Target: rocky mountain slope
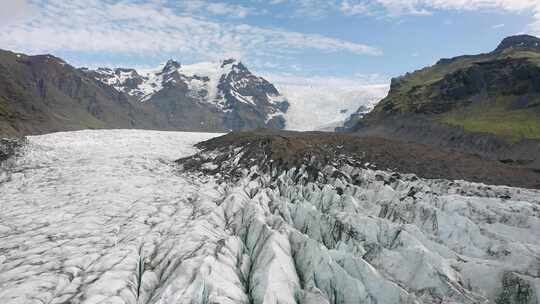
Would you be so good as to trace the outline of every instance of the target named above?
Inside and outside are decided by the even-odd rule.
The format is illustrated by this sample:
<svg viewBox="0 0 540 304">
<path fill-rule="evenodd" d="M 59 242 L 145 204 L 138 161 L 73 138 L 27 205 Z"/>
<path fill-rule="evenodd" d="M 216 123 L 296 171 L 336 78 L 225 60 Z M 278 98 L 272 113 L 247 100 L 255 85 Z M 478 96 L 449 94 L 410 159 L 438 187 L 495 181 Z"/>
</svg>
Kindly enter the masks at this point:
<svg viewBox="0 0 540 304">
<path fill-rule="evenodd" d="M 69 130 L 111 128 L 128 128 L 174 130 L 194 130 L 217 131 L 250 129 L 259 127 L 274 128 L 283 128 L 285 124 L 283 114 L 287 111 L 288 103 L 271 83 L 252 74 L 242 63 L 232 60 L 227 60 L 220 63 L 207 63 L 182 67 L 178 62 L 170 61 L 157 70 L 140 73 L 131 69 L 99 69 L 94 71 L 74 68 L 63 60 L 50 55 L 31 56 L 0 50 L 0 136 L 16 136 Z"/>
<path fill-rule="evenodd" d="M 116 90 L 125 93 L 135 100 L 155 108 L 171 126 L 178 129 L 215 130 L 235 130 L 250 129 L 262 127 L 282 129 L 286 124 L 283 115 L 287 110 L 289 105 L 287 100 L 281 95 L 273 85 L 264 79 L 253 74 L 240 62 L 233 59 L 229 59 L 224 61 L 215 63 L 202 63 L 184 66 L 174 60 L 170 60 L 165 64 L 154 70 L 141 71 L 120 68 L 112 69 L 101 68 L 96 70 L 84 70 L 87 74 L 104 83 L 113 86 Z"/>
<path fill-rule="evenodd" d="M 60 59 L 50 55 L 30 56 L 0 50 L 0 135 L 9 136 L 44 133 L 65 130 L 73 130 L 87 128 L 151 128 L 156 126 L 145 118 L 149 115 L 143 109 L 131 103 L 125 95 L 87 76 Z"/>
<path fill-rule="evenodd" d="M 0 138 L 0 164 L 5 161 L 13 157 L 21 150 L 25 143 L 25 139 L 12 139 Z"/>
<path fill-rule="evenodd" d="M 233 134 L 200 144 L 199 154 L 192 144 L 212 137 L 209 133 L 160 132 L 132 130 L 88 130 L 29 137 L 25 147 L 0 173 L 0 303 L 140 303 L 159 304 L 190 303 L 383 304 L 410 303 L 539 303 L 540 193 L 535 190 L 422 177 L 385 170 L 384 160 L 391 161 L 393 155 L 403 148 L 385 153 L 391 145 L 361 145 L 360 141 L 347 144 L 350 134 L 336 140 L 316 133 Z M 351 159 L 350 154 L 366 154 Z M 173 162 L 181 157 L 180 166 Z"/>
<path fill-rule="evenodd" d="M 449 59 L 442 59 L 434 65 L 392 80 L 389 94 L 368 114 L 363 118 L 354 120 L 346 126 L 350 130 L 362 133 L 404 139 L 452 149 L 476 153 L 495 159 L 540 168 L 540 39 L 532 36 L 523 35 L 506 38 L 492 53 L 462 56 Z"/>
</svg>

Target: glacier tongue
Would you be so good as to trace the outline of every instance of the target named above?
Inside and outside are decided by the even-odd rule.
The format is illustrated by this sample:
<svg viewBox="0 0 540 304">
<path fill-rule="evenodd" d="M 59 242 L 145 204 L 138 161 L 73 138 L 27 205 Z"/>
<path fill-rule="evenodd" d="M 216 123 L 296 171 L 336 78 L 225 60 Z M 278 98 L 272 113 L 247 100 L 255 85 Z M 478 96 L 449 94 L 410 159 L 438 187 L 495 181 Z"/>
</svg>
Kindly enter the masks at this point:
<svg viewBox="0 0 540 304">
<path fill-rule="evenodd" d="M 424 180 L 414 176 L 336 164 L 325 166 L 316 179 L 309 179 L 306 168 L 267 172 L 255 166 L 247 168 L 233 181 L 221 172 L 211 176 L 198 171 L 183 171 L 172 165 L 173 160 L 196 152 L 192 145 L 215 134 L 116 130 L 68 132 L 31 137 L 23 155 L 4 164 L 0 179 L 0 303 L 453 303 L 539 303 L 540 292 L 540 191 L 442 180 Z M 198 153 L 206 168 L 217 169 L 220 151 Z M 232 149 L 227 164 L 236 167 L 242 149 Z"/>
</svg>

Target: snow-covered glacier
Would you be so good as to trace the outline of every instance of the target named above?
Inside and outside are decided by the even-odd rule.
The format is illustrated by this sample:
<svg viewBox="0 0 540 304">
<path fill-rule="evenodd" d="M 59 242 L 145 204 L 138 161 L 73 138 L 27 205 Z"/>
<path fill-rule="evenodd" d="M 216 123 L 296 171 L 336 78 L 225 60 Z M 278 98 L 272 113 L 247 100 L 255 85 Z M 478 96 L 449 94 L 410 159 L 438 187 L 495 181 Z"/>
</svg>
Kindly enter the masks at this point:
<svg viewBox="0 0 540 304">
<path fill-rule="evenodd" d="M 21 153 L 3 164 L 0 179 L 0 303 L 394 303 L 540 303 L 540 191 L 446 180 L 427 180 L 413 176 L 336 162 L 325 165 L 315 178 L 309 178 L 309 167 L 281 170 L 266 170 L 256 165 L 243 168 L 233 176 L 226 170 L 241 167 L 242 147 L 224 147 L 220 150 L 199 152 L 196 157 L 202 163 L 201 170 L 189 170 L 173 161 L 198 152 L 192 145 L 220 134 L 113 130 L 68 132 L 31 137 Z"/>
</svg>

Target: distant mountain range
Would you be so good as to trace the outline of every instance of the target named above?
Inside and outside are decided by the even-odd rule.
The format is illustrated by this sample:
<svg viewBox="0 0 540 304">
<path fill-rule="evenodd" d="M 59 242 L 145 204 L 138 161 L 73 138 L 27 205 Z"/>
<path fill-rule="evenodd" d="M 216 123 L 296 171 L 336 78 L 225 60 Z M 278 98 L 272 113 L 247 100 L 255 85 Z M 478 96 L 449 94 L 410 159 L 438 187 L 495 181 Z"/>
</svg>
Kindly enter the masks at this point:
<svg viewBox="0 0 540 304">
<path fill-rule="evenodd" d="M 223 131 L 252 129 L 260 127 L 282 129 L 285 125 L 284 115 L 290 104 L 270 82 L 251 73 L 241 62 L 231 59 L 216 63 L 205 63 L 183 66 L 172 59 L 155 70 L 144 71 L 122 68 L 77 69 L 59 58 L 49 55 L 30 56 L 0 50 L 0 135 L 12 136 L 91 128 L 131 128 L 202 131 Z"/>
<path fill-rule="evenodd" d="M 405 75 L 392 80 L 389 94 L 381 101 L 369 113 L 351 116 L 341 130 L 410 141 L 477 154 L 501 161 L 540 169 L 540 39 L 526 34 L 505 38 L 494 51 L 485 54 L 461 56 L 449 59 L 442 59 L 434 65 Z"/>
<path fill-rule="evenodd" d="M 327 95 L 310 92 L 282 94 L 272 83 L 254 74 L 242 63 L 232 58 L 219 62 L 184 65 L 172 59 L 153 70 L 139 70 L 126 68 L 75 68 L 59 58 L 49 55 L 31 56 L 0 50 L 0 136 L 15 136 L 81 129 L 122 128 L 197 131 L 215 131 L 246 130 L 260 128 L 280 129 L 289 128 L 304 129 L 307 125 L 324 130 L 333 129 L 348 112 L 352 99 L 364 104 L 337 130 L 416 142 L 458 151 L 478 154 L 485 157 L 540 170 L 540 43 L 540 39 L 526 35 L 505 38 L 494 51 L 485 54 L 461 56 L 449 59 L 442 59 L 434 65 L 393 79 L 388 95 L 373 107 L 375 99 L 387 90 L 383 87 L 372 92 L 344 95 L 348 102 L 331 101 Z M 330 113 L 319 122 L 310 120 L 316 110 Z M 291 107 L 287 95 L 301 99 Z M 334 91 L 330 96 L 341 96 Z"/>
<path fill-rule="evenodd" d="M 289 103 L 274 86 L 263 78 L 252 74 L 242 63 L 232 58 L 221 62 L 211 63 L 202 63 L 182 66 L 179 62 L 172 60 L 154 70 L 142 71 L 120 68 L 115 69 L 101 68 L 94 70 L 81 69 L 95 79 L 112 86 L 117 90 L 126 94 L 136 101 L 153 104 L 159 112 L 168 115 L 164 118 L 173 128 L 194 130 L 240 130 L 261 127 L 282 129 L 286 125 L 283 115 L 289 107 Z"/>
</svg>

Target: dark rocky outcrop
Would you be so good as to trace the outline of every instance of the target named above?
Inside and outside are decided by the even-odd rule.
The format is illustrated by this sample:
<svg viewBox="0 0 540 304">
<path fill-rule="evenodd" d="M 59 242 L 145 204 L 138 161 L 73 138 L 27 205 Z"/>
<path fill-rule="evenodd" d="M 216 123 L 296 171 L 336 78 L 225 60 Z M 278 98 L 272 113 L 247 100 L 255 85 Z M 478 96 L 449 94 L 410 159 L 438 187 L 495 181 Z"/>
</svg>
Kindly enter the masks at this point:
<svg viewBox="0 0 540 304">
<path fill-rule="evenodd" d="M 390 91 L 387 97 L 380 101 L 372 111 L 359 119 L 351 118 L 341 131 L 350 131 L 365 135 L 412 141 L 445 149 L 477 154 L 490 159 L 540 170 L 540 39 L 532 36 L 522 35 L 505 38 L 494 52 L 477 55 L 470 55 L 440 60 L 437 64 L 392 80 Z"/>
<path fill-rule="evenodd" d="M 276 110 L 280 112 L 284 113 L 288 110 L 289 104 L 285 99 L 274 102 L 270 100 L 269 96 L 280 96 L 280 94 L 274 86 L 263 78 L 255 76 L 241 63 L 230 59 L 222 64 L 232 64 L 232 70 L 228 75 L 223 75 L 218 86 L 219 91 L 223 93 L 224 97 L 228 104 L 228 108 L 233 109 L 225 116 L 225 128 L 232 130 L 252 129 L 259 127 L 265 127 L 275 129 L 283 129 L 285 126 L 285 118 L 281 115 L 268 117 L 268 114 L 276 113 Z M 248 96 L 253 100 L 253 104 L 240 101 L 235 95 Z M 264 121 L 264 125 L 260 123 Z"/>
<path fill-rule="evenodd" d="M 349 164 L 356 167 L 365 167 L 404 173 L 413 173 L 423 178 L 438 179 L 463 180 L 498 185 L 506 185 L 530 188 L 540 188 L 540 173 L 534 171 L 484 159 L 476 155 L 459 152 L 450 152 L 426 145 L 374 137 L 367 137 L 350 134 L 337 134 L 318 132 L 261 131 L 250 132 L 235 132 L 203 142 L 196 146 L 202 150 L 199 154 L 177 161 L 187 170 L 193 170 L 213 174 L 219 173 L 222 177 L 231 178 L 242 176 L 243 171 L 256 166 L 267 172 L 278 173 L 296 167 L 306 166 L 310 179 L 316 179 L 321 169 L 328 164 Z M 224 159 L 212 159 L 214 165 L 208 166 L 207 154 L 220 156 Z M 238 148 L 241 152 L 242 157 L 231 164 L 232 155 L 238 155 Z M 222 153 L 212 153 L 218 151 Z"/>
<path fill-rule="evenodd" d="M 503 287 L 500 293 L 495 302 L 497 304 L 534 304 L 538 303 L 536 299 L 534 288 L 529 280 L 525 279 L 520 275 L 516 273 L 512 272 L 507 272 L 503 274 L 502 283 Z"/>
<path fill-rule="evenodd" d="M 0 138 L 0 164 L 8 159 L 12 157 L 24 146 L 25 142 L 25 140 L 20 138 Z"/>
<path fill-rule="evenodd" d="M 520 49 L 527 50 L 540 51 L 540 39 L 534 36 L 528 35 L 518 35 L 514 36 L 511 36 L 504 39 L 503 40 L 496 49 L 495 52 L 501 52 L 510 49 Z"/>
<path fill-rule="evenodd" d="M 7 136 L 15 136 L 71 130 L 105 128 L 153 128 L 157 126 L 146 119 L 147 113 L 136 104 L 131 103 L 127 96 L 79 71 L 60 59 L 50 55 L 30 56 L 4 51 L 0 51 L 0 135 Z"/>
</svg>

